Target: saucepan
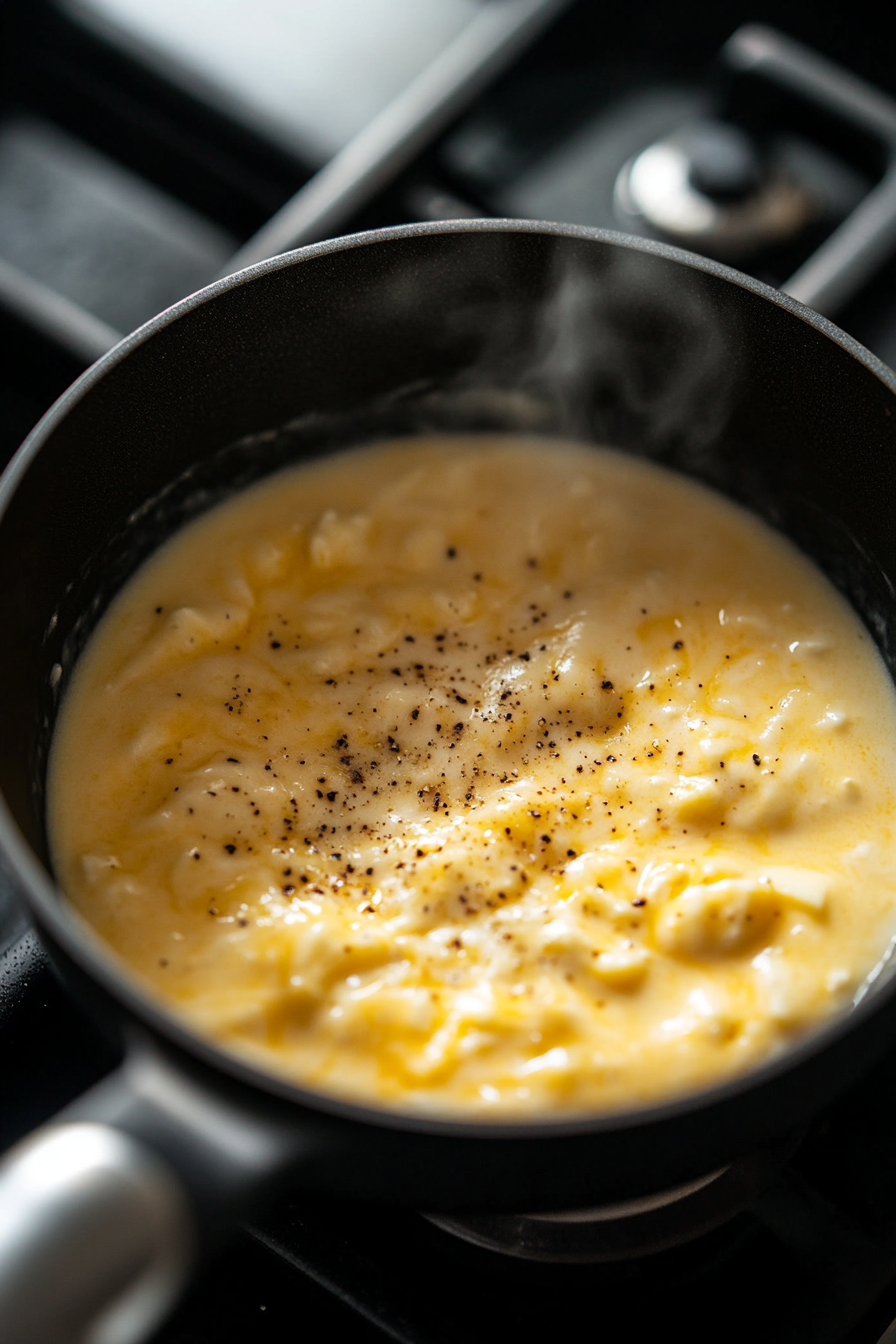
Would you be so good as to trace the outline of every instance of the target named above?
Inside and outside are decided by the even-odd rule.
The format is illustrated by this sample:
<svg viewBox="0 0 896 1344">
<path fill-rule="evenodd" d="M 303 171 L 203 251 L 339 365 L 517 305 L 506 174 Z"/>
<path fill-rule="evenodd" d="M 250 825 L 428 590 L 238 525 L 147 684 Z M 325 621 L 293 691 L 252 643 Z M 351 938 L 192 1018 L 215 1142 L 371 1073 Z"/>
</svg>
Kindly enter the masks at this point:
<svg viewBox="0 0 896 1344">
<path fill-rule="evenodd" d="M 427 430 L 526 430 L 602 442 L 670 464 L 740 500 L 785 533 L 817 561 L 858 610 L 892 670 L 896 637 L 896 377 L 850 337 L 788 297 L 719 264 L 651 242 L 575 227 L 491 220 L 402 227 L 323 243 L 252 267 L 184 300 L 129 337 L 86 373 L 50 411 L 14 459 L 0 486 L 0 763 L 2 856 L 65 983 L 124 1044 L 123 1066 L 9 1155 L 0 1178 L 0 1340 L 123 1343 L 140 1338 L 168 1308 L 190 1268 L 225 1227 L 291 1188 L 309 1188 L 437 1210 L 521 1211 L 584 1208 L 667 1190 L 799 1129 L 885 1051 L 896 1037 L 896 987 L 885 969 L 857 1006 L 761 1067 L 722 1085 L 633 1112 L 486 1123 L 379 1110 L 301 1089 L 224 1053 L 155 1003 L 67 907 L 49 867 L 44 810 L 45 764 L 54 715 L 80 648 L 112 595 L 147 554 L 182 521 L 281 463 L 387 434 Z"/>
</svg>

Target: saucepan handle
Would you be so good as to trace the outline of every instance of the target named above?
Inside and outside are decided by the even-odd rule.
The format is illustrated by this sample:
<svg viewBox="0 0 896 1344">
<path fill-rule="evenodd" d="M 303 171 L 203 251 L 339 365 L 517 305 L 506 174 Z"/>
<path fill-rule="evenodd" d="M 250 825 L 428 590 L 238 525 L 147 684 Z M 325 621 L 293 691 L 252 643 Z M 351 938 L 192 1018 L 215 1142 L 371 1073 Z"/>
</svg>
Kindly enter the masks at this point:
<svg viewBox="0 0 896 1344">
<path fill-rule="evenodd" d="M 223 1085 L 220 1089 L 158 1051 L 150 1040 L 134 1043 L 121 1068 L 8 1153 L 0 1166 L 0 1344 L 139 1344 L 172 1307 L 199 1254 L 256 1202 L 295 1158 L 301 1143 L 294 1126 L 283 1123 L 262 1104 L 253 1106 Z"/>
<path fill-rule="evenodd" d="M 188 1197 L 171 1169 L 144 1143 L 107 1124 L 86 1121 L 49 1124 L 15 1147 L 0 1165 L 0 1341 L 4 1344 L 134 1344 L 145 1337 L 175 1300 L 194 1260 L 195 1221 Z"/>
</svg>

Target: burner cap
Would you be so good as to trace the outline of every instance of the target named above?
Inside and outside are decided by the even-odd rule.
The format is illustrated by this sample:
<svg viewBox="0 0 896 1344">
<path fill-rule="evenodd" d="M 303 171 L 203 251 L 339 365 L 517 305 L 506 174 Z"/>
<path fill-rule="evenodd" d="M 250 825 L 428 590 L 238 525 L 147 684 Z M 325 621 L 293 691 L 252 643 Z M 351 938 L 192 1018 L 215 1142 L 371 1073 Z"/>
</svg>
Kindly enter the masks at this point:
<svg viewBox="0 0 896 1344">
<path fill-rule="evenodd" d="M 651 145 L 625 163 L 615 182 L 614 199 L 616 213 L 623 227 L 671 240 L 721 258 L 735 259 L 794 237 L 816 215 L 818 206 L 813 194 L 773 164 L 767 166 L 749 136 L 734 124 L 707 120 L 693 123 Z"/>
<path fill-rule="evenodd" d="M 744 131 L 729 123 L 707 121 L 696 123 L 679 134 L 677 139 L 689 162 L 689 182 L 696 191 L 718 203 L 741 201 L 758 192 L 763 183 L 764 171 L 757 147 Z"/>
<path fill-rule="evenodd" d="M 583 1210 L 521 1215 L 423 1215 L 442 1230 L 487 1250 L 522 1259 L 559 1263 L 594 1263 L 633 1259 L 682 1245 L 724 1224 L 767 1189 L 796 1149 L 799 1140 L 790 1139 L 772 1147 L 760 1149 L 728 1166 L 683 1185 L 631 1200 Z"/>
</svg>

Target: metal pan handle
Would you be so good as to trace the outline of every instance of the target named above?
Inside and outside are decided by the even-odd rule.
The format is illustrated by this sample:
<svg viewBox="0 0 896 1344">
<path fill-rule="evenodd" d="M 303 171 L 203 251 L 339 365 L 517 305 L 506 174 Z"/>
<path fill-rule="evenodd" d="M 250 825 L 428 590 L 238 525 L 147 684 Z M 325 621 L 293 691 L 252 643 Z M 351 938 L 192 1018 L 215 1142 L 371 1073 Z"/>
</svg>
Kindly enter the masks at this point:
<svg viewBox="0 0 896 1344">
<path fill-rule="evenodd" d="M 141 1142 L 103 1123 L 51 1123 L 15 1147 L 0 1166 L 0 1340 L 5 1344 L 136 1344 L 160 1321 L 178 1295 L 194 1259 L 195 1221 L 185 1192 L 169 1168 Z"/>
<path fill-rule="evenodd" d="M 137 1344 L 159 1323 L 177 1298 L 197 1258 L 278 1183 L 285 1169 L 300 1165 L 310 1146 L 297 1125 L 281 1117 L 271 1099 L 256 1099 L 162 1051 L 152 1038 L 136 1034 L 121 1068 L 8 1153 L 0 1166 L 0 1344 Z"/>
</svg>

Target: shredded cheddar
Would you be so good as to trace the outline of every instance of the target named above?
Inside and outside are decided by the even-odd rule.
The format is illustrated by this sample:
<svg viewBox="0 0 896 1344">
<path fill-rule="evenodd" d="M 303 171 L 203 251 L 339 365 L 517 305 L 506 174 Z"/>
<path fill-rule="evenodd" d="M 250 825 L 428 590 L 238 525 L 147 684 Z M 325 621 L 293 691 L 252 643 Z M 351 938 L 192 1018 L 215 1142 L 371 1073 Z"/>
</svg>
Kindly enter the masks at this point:
<svg viewBox="0 0 896 1344">
<path fill-rule="evenodd" d="M 133 577 L 101 621 L 64 696 L 50 767 L 50 818 L 55 868 L 71 902 L 157 995 L 196 1029 L 265 1069 L 315 1089 L 383 1106 L 490 1118 L 607 1110 L 653 1102 L 743 1072 L 848 1005 L 887 955 L 896 926 L 896 696 L 872 641 L 848 605 L 801 554 L 756 518 L 696 483 L 625 454 L 562 442 L 491 437 L 400 441 L 333 455 L 264 480 L 183 528 Z"/>
</svg>

